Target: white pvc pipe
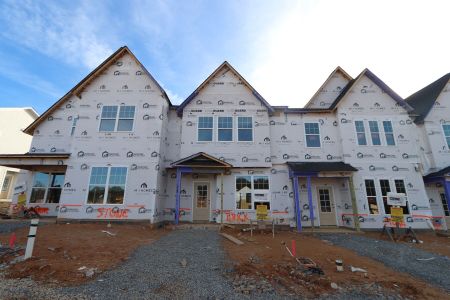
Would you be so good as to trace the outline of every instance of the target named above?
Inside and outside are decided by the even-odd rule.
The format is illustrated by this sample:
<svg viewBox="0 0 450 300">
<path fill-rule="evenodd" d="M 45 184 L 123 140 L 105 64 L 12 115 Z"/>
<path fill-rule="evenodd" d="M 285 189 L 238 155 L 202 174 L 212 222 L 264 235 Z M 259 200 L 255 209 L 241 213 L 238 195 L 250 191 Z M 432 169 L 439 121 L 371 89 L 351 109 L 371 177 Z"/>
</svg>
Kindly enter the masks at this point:
<svg viewBox="0 0 450 300">
<path fill-rule="evenodd" d="M 29 233 L 27 243 L 25 252 L 24 259 L 25 260 L 31 257 L 32 255 L 37 230 L 38 222 L 39 224 L 39 219 L 32 219 L 31 221 Z"/>
</svg>

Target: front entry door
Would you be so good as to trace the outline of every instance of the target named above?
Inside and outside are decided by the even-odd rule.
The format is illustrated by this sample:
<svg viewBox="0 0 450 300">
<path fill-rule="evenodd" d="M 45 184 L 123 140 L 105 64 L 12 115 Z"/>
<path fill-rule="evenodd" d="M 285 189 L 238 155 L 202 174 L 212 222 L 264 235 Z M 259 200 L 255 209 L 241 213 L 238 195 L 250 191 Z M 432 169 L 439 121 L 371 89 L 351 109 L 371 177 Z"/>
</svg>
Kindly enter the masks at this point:
<svg viewBox="0 0 450 300">
<path fill-rule="evenodd" d="M 331 188 L 325 187 L 319 187 L 317 191 L 318 196 L 319 208 L 320 225 L 323 226 L 331 225 L 334 226 L 336 225 L 336 218 L 335 207 L 333 199 L 332 192 Z"/>
<path fill-rule="evenodd" d="M 210 186 L 209 182 L 194 182 L 194 192 L 193 215 L 193 221 L 209 221 L 210 209 Z"/>
</svg>

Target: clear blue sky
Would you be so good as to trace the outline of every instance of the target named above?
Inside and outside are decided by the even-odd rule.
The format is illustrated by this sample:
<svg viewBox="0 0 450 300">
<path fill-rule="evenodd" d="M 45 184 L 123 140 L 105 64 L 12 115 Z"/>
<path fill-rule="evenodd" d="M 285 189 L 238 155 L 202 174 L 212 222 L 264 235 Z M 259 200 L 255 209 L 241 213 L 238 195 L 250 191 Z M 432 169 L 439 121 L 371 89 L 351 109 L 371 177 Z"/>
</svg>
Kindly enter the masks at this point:
<svg viewBox="0 0 450 300">
<path fill-rule="evenodd" d="M 404 97 L 450 71 L 448 28 L 449 1 L 289 1 L 285 0 L 175 1 L 12 1 L 0 0 L 0 106 L 32 106 L 41 114 L 87 74 L 120 46 L 127 45 L 167 91 L 173 103 L 177 104 L 185 98 L 223 61 L 228 60 L 271 104 L 302 107 L 336 66 L 340 65 L 354 77 L 367 66 Z"/>
</svg>

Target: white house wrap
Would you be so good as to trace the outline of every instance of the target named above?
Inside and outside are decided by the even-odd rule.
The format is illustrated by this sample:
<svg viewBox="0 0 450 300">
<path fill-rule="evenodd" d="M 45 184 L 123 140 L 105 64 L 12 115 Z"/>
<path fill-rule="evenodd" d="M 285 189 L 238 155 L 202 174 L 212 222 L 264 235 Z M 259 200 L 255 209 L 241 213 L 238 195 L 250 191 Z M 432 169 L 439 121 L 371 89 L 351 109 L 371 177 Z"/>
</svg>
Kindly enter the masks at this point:
<svg viewBox="0 0 450 300">
<path fill-rule="evenodd" d="M 449 77 L 444 79 L 435 96 L 431 110 L 418 107 L 415 99 L 405 101 L 367 69 L 353 79 L 340 68 L 336 69 L 304 108 L 292 108 L 270 105 L 227 61 L 222 64 L 180 105 L 173 105 L 162 88 L 126 46 L 122 47 L 45 112 L 24 131 L 34 137 L 29 152 L 22 154 L 0 155 L 0 164 L 33 171 L 16 181 L 27 187 L 12 200 L 26 199 L 26 206 L 34 206 L 41 215 L 69 219 L 117 220 L 147 220 L 153 223 L 162 221 L 247 223 L 256 217 L 256 208 L 260 205 L 268 207 L 269 218 L 275 218 L 279 224 L 295 224 L 299 230 L 305 226 L 339 226 L 369 228 L 380 228 L 390 223 L 390 206 L 387 202 L 388 193 L 402 193 L 406 195 L 404 227 L 427 228 L 427 219 L 433 219 L 435 226 L 445 226 L 450 196 L 449 171 L 443 170 L 450 165 L 450 104 L 447 89 Z"/>
</svg>

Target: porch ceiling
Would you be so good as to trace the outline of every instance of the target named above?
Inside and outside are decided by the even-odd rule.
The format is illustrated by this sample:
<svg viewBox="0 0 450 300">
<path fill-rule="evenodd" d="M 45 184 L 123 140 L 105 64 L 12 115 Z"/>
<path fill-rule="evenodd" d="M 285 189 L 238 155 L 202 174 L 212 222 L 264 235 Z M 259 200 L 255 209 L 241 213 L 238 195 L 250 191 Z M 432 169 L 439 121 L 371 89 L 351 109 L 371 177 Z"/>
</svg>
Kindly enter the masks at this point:
<svg viewBox="0 0 450 300">
<path fill-rule="evenodd" d="M 424 175 L 424 179 L 429 179 L 433 178 L 440 177 L 450 176 L 450 166 L 448 166 L 438 171 L 428 174 L 425 177 Z"/>
<path fill-rule="evenodd" d="M 0 165 L 3 166 L 34 171 L 65 171 L 67 167 L 64 160 L 70 157 L 70 153 L 26 153 L 24 154 L 0 154 Z"/>
</svg>

